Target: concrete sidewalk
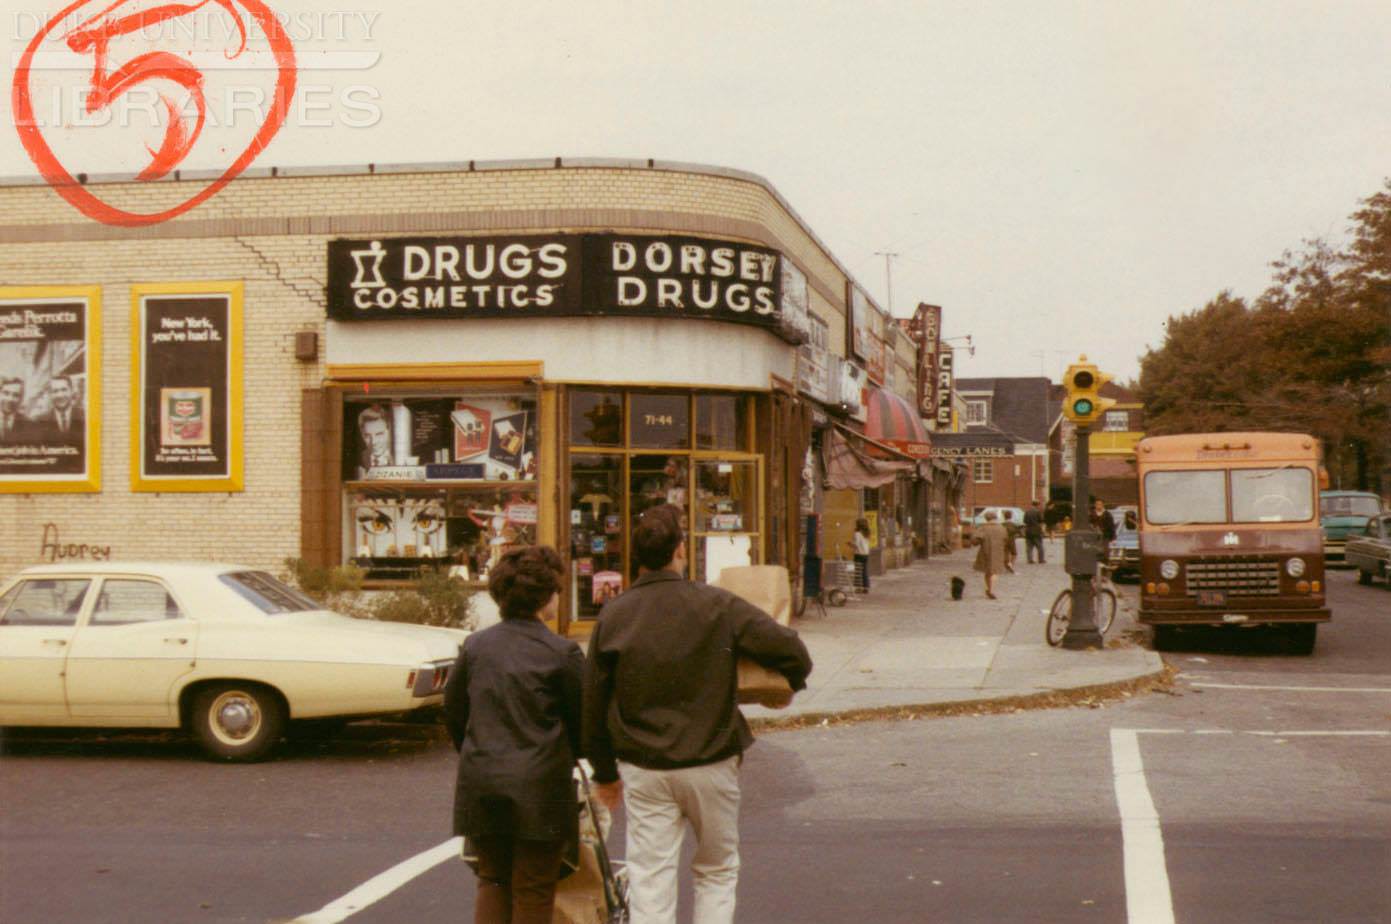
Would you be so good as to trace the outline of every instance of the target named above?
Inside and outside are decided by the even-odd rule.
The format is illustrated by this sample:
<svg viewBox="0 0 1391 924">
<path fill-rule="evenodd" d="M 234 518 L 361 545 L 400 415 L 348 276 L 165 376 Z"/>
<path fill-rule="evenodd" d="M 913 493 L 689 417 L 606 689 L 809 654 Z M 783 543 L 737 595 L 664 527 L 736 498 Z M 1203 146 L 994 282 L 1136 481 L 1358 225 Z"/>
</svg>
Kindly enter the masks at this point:
<svg viewBox="0 0 1391 924">
<path fill-rule="evenodd" d="M 852 595 L 845 607 L 827 607 L 825 616 L 810 602 L 802 618 L 793 623 L 810 650 L 815 666 L 807 686 L 787 709 L 772 710 L 756 706 L 741 707 L 755 727 L 801 724 L 827 717 L 890 714 L 913 706 L 926 713 L 989 700 L 997 706 L 1050 701 L 1050 695 L 1069 690 L 1101 694 L 1156 684 L 1164 677 L 1164 664 L 1156 653 L 1125 636 L 1135 625 L 1135 587 L 1121 584 L 1119 609 L 1103 650 L 1075 651 L 1049 647 L 1043 637 L 1048 608 L 1069 579 L 1062 568 L 1063 541 L 1045 540 L 1048 564 L 1015 563 L 1017 574 L 1003 573 L 996 581 L 996 601 L 985 597 L 982 577 L 971 569 L 976 550 L 957 550 L 873 578 L 870 595 Z M 950 599 L 950 578 L 960 575 L 967 584 L 962 601 Z"/>
</svg>

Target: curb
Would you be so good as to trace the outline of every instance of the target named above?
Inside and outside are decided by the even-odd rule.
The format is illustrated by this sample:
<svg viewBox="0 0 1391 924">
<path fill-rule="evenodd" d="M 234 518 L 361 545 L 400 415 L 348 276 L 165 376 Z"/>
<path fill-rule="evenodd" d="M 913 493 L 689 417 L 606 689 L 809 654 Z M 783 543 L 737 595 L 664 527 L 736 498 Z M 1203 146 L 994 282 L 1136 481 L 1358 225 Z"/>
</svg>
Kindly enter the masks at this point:
<svg viewBox="0 0 1391 924">
<path fill-rule="evenodd" d="M 1050 690 L 1035 693 L 931 703 L 860 708 L 837 712 L 804 713 L 786 717 L 758 717 L 748 721 L 753 731 L 797 730 L 812 727 L 832 727 L 870 721 L 909 721 L 921 718 L 942 718 L 969 715 L 1005 714 L 1028 710 L 1079 707 L 1095 708 L 1145 693 L 1168 692 L 1179 670 L 1166 662 L 1162 670 L 1123 681 Z"/>
</svg>

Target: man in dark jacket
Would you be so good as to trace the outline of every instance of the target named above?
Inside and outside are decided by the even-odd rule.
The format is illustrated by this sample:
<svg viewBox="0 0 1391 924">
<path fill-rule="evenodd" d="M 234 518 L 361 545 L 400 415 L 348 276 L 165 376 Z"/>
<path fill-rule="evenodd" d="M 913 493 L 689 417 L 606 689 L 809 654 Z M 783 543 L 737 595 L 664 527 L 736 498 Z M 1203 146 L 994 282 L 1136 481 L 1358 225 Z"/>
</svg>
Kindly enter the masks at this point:
<svg viewBox="0 0 1391 924">
<path fill-rule="evenodd" d="M 1036 551 L 1038 563 L 1045 563 L 1043 539 L 1044 535 L 1044 517 L 1039 502 L 1034 500 L 1030 509 L 1024 513 L 1024 532 L 1026 544 L 1026 555 L 1029 563 L 1034 563 Z"/>
<path fill-rule="evenodd" d="M 727 591 L 685 579 L 686 553 L 679 508 L 665 504 L 646 511 L 633 534 L 633 547 L 642 569 L 630 590 L 604 606 L 590 641 L 586 667 L 583 723 L 585 751 L 593 766 L 598 796 L 615 809 L 621 796 L 627 815 L 626 857 L 633 924 L 675 924 L 677 869 L 687 820 L 698 837 L 692 864 L 695 901 L 694 920 L 700 924 L 732 923 L 739 866 L 738 838 L 739 764 L 753 737 L 737 705 L 737 659 L 743 655 L 786 677 L 793 690 L 803 689 L 813 664 L 797 634 L 747 602 Z"/>
</svg>

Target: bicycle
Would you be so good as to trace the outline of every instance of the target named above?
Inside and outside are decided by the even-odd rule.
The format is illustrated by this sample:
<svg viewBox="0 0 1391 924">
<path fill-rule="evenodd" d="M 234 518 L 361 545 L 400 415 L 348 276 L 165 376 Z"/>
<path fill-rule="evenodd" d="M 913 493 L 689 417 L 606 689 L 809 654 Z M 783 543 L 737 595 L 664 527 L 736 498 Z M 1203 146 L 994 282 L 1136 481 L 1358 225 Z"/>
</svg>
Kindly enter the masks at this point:
<svg viewBox="0 0 1391 924">
<path fill-rule="evenodd" d="M 1100 635 L 1104 636 L 1113 623 L 1117 607 L 1117 594 L 1107 566 L 1100 565 L 1098 578 L 1094 583 L 1092 595 L 1094 622 Z M 1045 636 L 1048 644 L 1055 647 L 1061 644 L 1069 626 L 1072 609 L 1072 591 L 1069 587 L 1063 589 L 1056 597 L 1049 612 L 1045 628 Z"/>
</svg>

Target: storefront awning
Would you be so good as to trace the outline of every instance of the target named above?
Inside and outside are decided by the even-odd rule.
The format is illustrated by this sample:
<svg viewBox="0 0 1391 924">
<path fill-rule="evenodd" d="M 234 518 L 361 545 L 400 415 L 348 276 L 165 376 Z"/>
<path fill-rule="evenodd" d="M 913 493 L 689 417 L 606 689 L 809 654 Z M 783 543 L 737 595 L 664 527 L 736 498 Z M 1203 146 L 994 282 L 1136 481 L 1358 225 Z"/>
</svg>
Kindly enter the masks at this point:
<svg viewBox="0 0 1391 924">
<path fill-rule="evenodd" d="M 836 426 L 827 431 L 822 445 L 827 487 L 835 490 L 851 488 L 856 489 L 878 487 L 892 482 L 899 474 L 913 474 L 918 466 L 912 461 L 889 461 L 871 457 L 865 450 L 852 444 L 850 439 Z"/>
<path fill-rule="evenodd" d="M 869 392 L 865 429 L 866 435 L 870 438 L 893 447 L 907 456 L 917 459 L 927 459 L 931 451 L 931 439 L 917 411 L 905 398 L 884 389 L 874 388 Z"/>
</svg>

